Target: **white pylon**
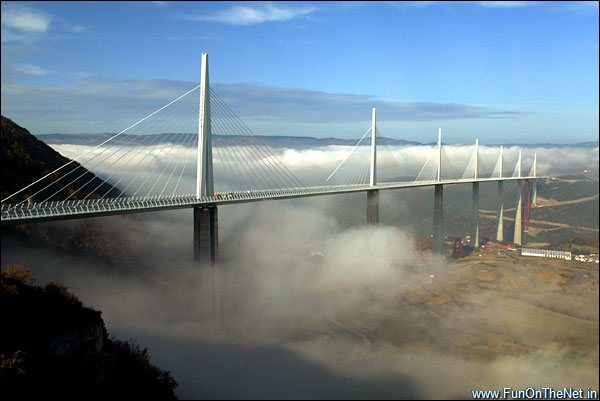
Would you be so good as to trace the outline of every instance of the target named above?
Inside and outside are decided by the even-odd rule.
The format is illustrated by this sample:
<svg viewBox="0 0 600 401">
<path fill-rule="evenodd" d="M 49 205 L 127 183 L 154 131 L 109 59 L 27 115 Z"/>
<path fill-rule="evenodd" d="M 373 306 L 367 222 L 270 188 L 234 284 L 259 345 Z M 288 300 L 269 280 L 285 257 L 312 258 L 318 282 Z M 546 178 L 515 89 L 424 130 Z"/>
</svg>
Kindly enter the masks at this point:
<svg viewBox="0 0 600 401">
<path fill-rule="evenodd" d="M 438 133 L 438 150 L 436 178 L 437 182 L 441 182 L 441 173 L 442 153 L 442 130 L 443 129 L 439 128 Z"/>
<path fill-rule="evenodd" d="M 503 178 L 503 145 L 500 146 L 499 164 L 499 178 Z"/>
<path fill-rule="evenodd" d="M 474 179 L 477 180 L 478 178 L 478 139 L 476 139 L 475 146 L 475 151 L 474 174 Z"/>
<path fill-rule="evenodd" d="M 377 183 L 377 171 L 376 166 L 377 168 L 376 145 L 376 108 L 372 108 L 372 125 L 371 132 L 372 130 L 371 150 L 371 154 L 370 177 L 370 186 L 375 186 Z"/>
<path fill-rule="evenodd" d="M 532 185 L 532 196 L 531 198 L 532 206 L 535 207 L 537 206 L 537 180 L 535 179 L 537 176 L 537 155 L 538 154 L 534 153 L 533 168 L 533 177 L 534 177 Z"/>
<path fill-rule="evenodd" d="M 203 197 L 211 196 L 214 192 L 213 169 L 211 131 L 210 106 L 209 78 L 208 76 L 208 53 L 202 53 L 201 76 L 200 94 L 199 117 L 197 168 L 197 179 L 196 198 L 199 199 Z"/>
</svg>

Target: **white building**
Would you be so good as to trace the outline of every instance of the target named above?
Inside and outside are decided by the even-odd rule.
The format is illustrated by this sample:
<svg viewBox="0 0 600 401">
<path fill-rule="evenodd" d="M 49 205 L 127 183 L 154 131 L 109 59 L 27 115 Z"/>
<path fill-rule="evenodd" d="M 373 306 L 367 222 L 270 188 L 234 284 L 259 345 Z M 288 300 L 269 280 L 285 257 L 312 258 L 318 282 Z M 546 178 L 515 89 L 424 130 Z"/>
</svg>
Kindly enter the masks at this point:
<svg viewBox="0 0 600 401">
<path fill-rule="evenodd" d="M 577 261 L 591 263 L 599 263 L 599 259 L 597 254 L 592 254 L 588 255 L 576 255 L 574 259 Z"/>
<path fill-rule="evenodd" d="M 521 248 L 521 256 L 532 256 L 541 257 L 554 258 L 568 260 L 572 260 L 572 256 L 571 252 L 562 251 L 554 250 L 541 249 L 531 248 Z"/>
</svg>

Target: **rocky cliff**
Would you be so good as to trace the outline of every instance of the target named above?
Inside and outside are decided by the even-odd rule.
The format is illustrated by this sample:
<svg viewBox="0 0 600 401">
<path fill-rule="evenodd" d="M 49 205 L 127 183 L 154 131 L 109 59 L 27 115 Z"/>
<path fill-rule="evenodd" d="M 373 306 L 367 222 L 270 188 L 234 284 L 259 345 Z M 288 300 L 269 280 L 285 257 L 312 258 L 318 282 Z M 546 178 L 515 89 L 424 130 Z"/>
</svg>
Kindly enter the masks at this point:
<svg viewBox="0 0 600 401">
<path fill-rule="evenodd" d="M 43 287 L 34 285 L 27 271 L 15 266 L 2 269 L 0 295 L 3 310 L 0 336 L 1 376 L 3 395 L 13 397 L 62 397 L 109 398 L 123 397 L 175 399 L 174 390 L 177 384 L 170 375 L 151 364 L 147 351 L 134 344 L 109 337 L 100 312 L 86 307 L 60 283 L 52 282 Z"/>
</svg>

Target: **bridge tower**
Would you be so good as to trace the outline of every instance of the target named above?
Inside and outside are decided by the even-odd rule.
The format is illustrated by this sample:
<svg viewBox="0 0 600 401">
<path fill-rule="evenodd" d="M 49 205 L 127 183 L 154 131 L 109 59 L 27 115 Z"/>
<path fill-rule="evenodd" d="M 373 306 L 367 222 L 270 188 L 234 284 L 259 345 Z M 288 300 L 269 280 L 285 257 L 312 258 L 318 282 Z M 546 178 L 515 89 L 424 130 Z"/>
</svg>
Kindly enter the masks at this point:
<svg viewBox="0 0 600 401">
<path fill-rule="evenodd" d="M 529 230 L 529 225 L 531 206 L 531 180 L 525 180 L 523 184 L 524 191 L 523 222 L 523 230 L 528 233 Z"/>
<path fill-rule="evenodd" d="M 479 182 L 473 182 L 472 187 L 472 202 L 471 225 L 471 242 L 473 249 L 479 249 Z M 478 140 L 477 138 L 475 143 L 474 166 L 474 178 L 475 180 L 479 179 L 478 172 Z"/>
<path fill-rule="evenodd" d="M 514 234 L 513 238 L 513 242 L 518 245 L 522 245 L 522 207 L 523 189 L 523 185 L 522 180 L 517 180 L 517 202 L 515 214 Z M 522 157 L 521 150 L 519 150 L 519 155 L 517 163 L 517 172 L 518 178 L 522 177 L 521 173 L 521 169 Z"/>
<path fill-rule="evenodd" d="M 532 169 L 532 174 L 533 178 L 532 183 L 532 190 L 531 197 L 532 195 L 531 204 L 532 208 L 537 206 L 537 182 L 536 178 L 537 176 L 536 165 L 537 159 L 537 155 L 538 154 L 534 153 L 534 157 Z"/>
<path fill-rule="evenodd" d="M 442 143 L 442 137 L 441 128 L 439 128 L 438 135 L 437 165 L 436 180 L 439 184 L 435 184 L 434 195 L 433 233 L 432 252 L 435 254 L 441 255 L 443 251 L 443 186 L 441 183 Z"/>
<path fill-rule="evenodd" d="M 370 186 L 373 187 L 377 185 L 377 166 L 376 143 L 376 135 L 377 131 L 376 126 L 376 108 L 372 108 L 372 125 L 371 129 L 372 133 L 370 167 Z M 378 225 L 379 221 L 379 190 L 373 189 L 367 191 L 367 225 Z"/>
<path fill-rule="evenodd" d="M 497 202 L 496 233 L 496 241 L 504 241 L 503 230 L 503 220 L 504 198 L 503 181 L 498 181 Z M 503 147 L 501 144 L 500 149 L 500 153 L 498 162 L 499 168 L 499 178 L 503 178 Z"/>
<path fill-rule="evenodd" d="M 210 99 L 208 57 L 208 53 L 202 53 L 201 71 L 199 117 L 198 142 L 197 167 L 197 178 L 196 199 L 200 199 L 213 196 L 214 190 L 212 147 L 210 109 Z M 194 208 L 194 258 L 203 262 L 209 261 L 213 264 L 217 261 L 218 247 L 218 213 L 216 204 Z"/>
</svg>

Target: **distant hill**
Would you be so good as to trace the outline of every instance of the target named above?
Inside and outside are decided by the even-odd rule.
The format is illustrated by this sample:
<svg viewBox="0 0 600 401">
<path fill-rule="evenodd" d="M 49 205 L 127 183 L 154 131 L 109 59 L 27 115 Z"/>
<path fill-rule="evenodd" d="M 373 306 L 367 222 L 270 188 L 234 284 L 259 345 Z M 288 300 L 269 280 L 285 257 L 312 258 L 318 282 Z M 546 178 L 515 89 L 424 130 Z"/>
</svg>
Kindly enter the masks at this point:
<svg viewBox="0 0 600 401">
<path fill-rule="evenodd" d="M 213 145 L 220 146 L 251 145 L 257 140 L 263 144 L 276 148 L 290 148 L 301 149 L 335 145 L 340 146 L 354 146 L 359 139 L 320 138 L 299 136 L 275 136 L 257 135 L 253 137 L 230 135 L 215 135 L 213 137 Z M 195 134 L 178 135 L 175 139 L 173 133 L 163 133 L 151 135 L 129 135 L 123 134 L 111 141 L 112 144 L 123 145 L 128 145 L 172 143 L 190 143 L 190 136 Z M 115 134 L 52 134 L 38 135 L 38 138 L 49 144 L 62 144 L 95 145 L 108 139 Z M 383 137 L 378 137 L 378 144 L 399 146 L 408 145 L 422 145 L 418 142 Z"/>
<path fill-rule="evenodd" d="M 329 146 L 353 146 L 358 142 L 358 138 L 349 139 L 331 138 L 318 138 L 306 136 L 284 136 L 257 135 L 253 137 L 264 144 L 276 148 L 289 148 L 302 149 Z M 96 145 L 108 139 L 115 134 L 111 133 L 91 134 L 62 134 L 57 133 L 40 135 L 36 136 L 49 145 L 57 144 Z M 110 143 L 124 145 L 136 145 L 148 143 L 158 144 L 163 143 L 190 143 L 190 136 L 195 134 L 177 135 L 176 140 L 173 140 L 173 133 L 163 133 L 148 135 L 132 135 L 122 134 Z M 215 135 L 213 137 L 213 143 L 217 146 L 249 145 L 253 143 L 251 138 L 232 135 Z M 505 146 L 518 146 L 526 148 L 553 147 L 572 147 L 583 148 L 598 147 L 599 141 L 585 142 L 565 145 L 565 144 L 540 143 L 534 144 L 501 144 Z M 403 146 L 413 145 L 418 146 L 422 145 L 435 146 L 436 142 L 423 143 L 414 141 L 384 137 L 378 137 L 378 143 L 382 145 Z M 364 141 L 365 147 L 370 141 Z M 500 146 L 499 145 L 485 145 L 487 146 Z"/>
<path fill-rule="evenodd" d="M 69 160 L 54 150 L 44 142 L 38 139 L 22 127 L 18 125 L 8 118 L 1 116 L 0 130 L 1 134 L 1 150 L 2 167 L 1 178 L 1 195 L 3 199 L 68 162 Z M 9 202 L 14 203 L 24 200 L 33 194 L 32 200 L 37 201 L 50 197 L 49 201 L 63 199 L 72 194 L 79 188 L 88 183 L 83 189 L 73 195 L 70 199 L 81 199 L 87 196 L 94 188 L 99 187 L 95 192 L 109 196 L 116 196 L 121 193 L 110 185 L 105 183 L 78 163 L 75 162 L 53 174 L 45 181 L 11 198 Z M 53 197 L 52 195 L 67 184 L 66 189 Z M 58 183 L 50 184 L 50 182 L 58 180 L 63 177 Z M 35 194 L 39 190 L 49 184 L 48 187 Z M 90 198 L 99 197 L 91 194 Z"/>
</svg>

